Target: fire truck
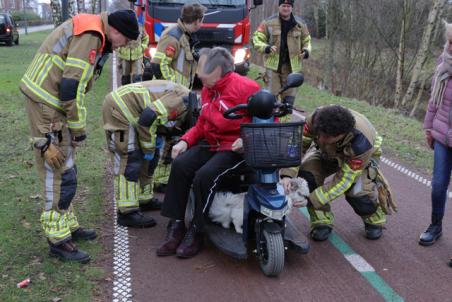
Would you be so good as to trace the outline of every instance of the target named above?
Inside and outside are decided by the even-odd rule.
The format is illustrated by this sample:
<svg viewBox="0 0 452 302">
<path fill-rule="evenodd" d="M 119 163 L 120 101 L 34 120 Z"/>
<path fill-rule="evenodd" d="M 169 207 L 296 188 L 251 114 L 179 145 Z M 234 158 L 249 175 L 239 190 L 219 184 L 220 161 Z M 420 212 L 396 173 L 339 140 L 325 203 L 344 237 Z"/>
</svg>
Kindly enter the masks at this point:
<svg viewBox="0 0 452 302">
<path fill-rule="evenodd" d="M 194 47 L 197 49 L 208 47 L 221 46 L 230 50 L 233 56 L 236 67 L 236 72 L 246 76 L 249 69 L 249 65 L 250 51 L 249 47 L 250 37 L 250 22 L 249 15 L 250 9 L 262 4 L 263 0 L 196 0 L 208 9 L 205 14 L 203 26 L 195 35 L 199 43 Z M 148 79 L 152 78 L 152 70 L 150 61 L 155 53 L 159 39 L 163 31 L 168 27 L 176 24 L 182 7 L 186 1 L 180 0 L 138 0 L 134 3 L 139 21 L 144 27 L 150 39 L 149 46 L 144 55 L 145 71 L 144 78 Z"/>
</svg>

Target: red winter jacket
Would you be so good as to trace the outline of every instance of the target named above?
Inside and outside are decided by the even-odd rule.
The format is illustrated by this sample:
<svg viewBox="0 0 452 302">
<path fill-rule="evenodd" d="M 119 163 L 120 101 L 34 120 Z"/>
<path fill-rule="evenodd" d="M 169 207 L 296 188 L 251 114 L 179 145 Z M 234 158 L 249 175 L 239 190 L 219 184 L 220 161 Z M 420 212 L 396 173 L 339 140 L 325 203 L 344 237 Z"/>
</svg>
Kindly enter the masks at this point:
<svg viewBox="0 0 452 302">
<path fill-rule="evenodd" d="M 247 104 L 249 96 L 260 90 L 259 85 L 254 81 L 240 75 L 234 72 L 230 72 L 218 81 L 215 86 L 209 89 L 205 87 L 201 91 L 202 109 L 197 122 L 181 139 L 187 142 L 189 148 L 196 144 L 203 139 L 207 141 L 213 151 L 219 151 L 230 150 L 233 143 L 236 139 L 240 137 L 240 123 L 250 123 L 251 119 L 248 115 L 241 119 L 233 120 L 228 120 L 223 117 L 223 113 L 228 109 L 240 104 Z"/>
</svg>

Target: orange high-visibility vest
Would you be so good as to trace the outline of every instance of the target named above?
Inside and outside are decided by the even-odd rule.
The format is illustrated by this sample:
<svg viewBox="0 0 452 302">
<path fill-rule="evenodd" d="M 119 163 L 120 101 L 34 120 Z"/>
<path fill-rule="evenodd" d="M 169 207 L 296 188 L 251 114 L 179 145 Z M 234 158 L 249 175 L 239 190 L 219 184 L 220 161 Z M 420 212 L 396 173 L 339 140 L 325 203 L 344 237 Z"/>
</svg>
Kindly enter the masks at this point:
<svg viewBox="0 0 452 302">
<path fill-rule="evenodd" d="M 103 31 L 102 23 L 100 15 L 86 14 L 78 14 L 72 18 L 73 20 L 73 34 L 78 35 L 82 34 L 88 31 L 94 31 L 100 34 L 102 38 L 102 43 L 101 48 L 98 50 L 101 54 L 105 45 L 105 34 Z"/>
</svg>

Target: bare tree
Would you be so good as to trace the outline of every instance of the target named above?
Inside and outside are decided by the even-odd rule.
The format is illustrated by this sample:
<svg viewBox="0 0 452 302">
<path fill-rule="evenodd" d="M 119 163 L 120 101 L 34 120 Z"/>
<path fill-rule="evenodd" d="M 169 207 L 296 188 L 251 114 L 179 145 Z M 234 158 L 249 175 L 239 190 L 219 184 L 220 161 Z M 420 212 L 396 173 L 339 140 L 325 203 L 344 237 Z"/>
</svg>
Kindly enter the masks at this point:
<svg viewBox="0 0 452 302">
<path fill-rule="evenodd" d="M 433 5 L 429 13 L 427 25 L 425 26 L 424 31 L 421 42 L 420 49 L 416 57 L 416 61 L 411 78 L 411 80 L 406 93 L 402 101 L 401 106 L 404 107 L 408 104 L 412 102 L 413 97 L 419 78 L 422 69 L 424 65 L 427 58 L 427 54 L 429 47 L 435 23 L 436 23 L 439 13 L 443 8 L 447 0 L 434 0 Z"/>
</svg>

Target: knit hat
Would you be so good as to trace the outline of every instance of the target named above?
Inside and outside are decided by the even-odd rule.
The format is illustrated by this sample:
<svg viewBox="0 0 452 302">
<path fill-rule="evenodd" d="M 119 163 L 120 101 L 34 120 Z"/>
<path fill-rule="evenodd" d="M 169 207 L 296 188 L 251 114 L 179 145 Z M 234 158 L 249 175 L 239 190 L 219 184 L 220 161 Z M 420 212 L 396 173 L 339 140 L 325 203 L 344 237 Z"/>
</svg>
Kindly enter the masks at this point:
<svg viewBox="0 0 452 302">
<path fill-rule="evenodd" d="M 108 24 L 113 27 L 122 34 L 126 37 L 132 40 L 136 40 L 139 36 L 139 29 L 136 15 L 134 11 L 130 10 L 118 10 L 108 15 Z"/>
<path fill-rule="evenodd" d="M 294 2 L 294 0 L 279 0 L 279 5 L 285 4 L 289 4 L 289 5 L 293 6 Z"/>
</svg>

